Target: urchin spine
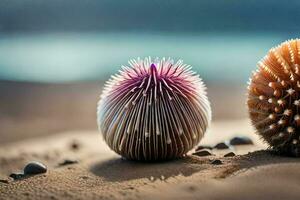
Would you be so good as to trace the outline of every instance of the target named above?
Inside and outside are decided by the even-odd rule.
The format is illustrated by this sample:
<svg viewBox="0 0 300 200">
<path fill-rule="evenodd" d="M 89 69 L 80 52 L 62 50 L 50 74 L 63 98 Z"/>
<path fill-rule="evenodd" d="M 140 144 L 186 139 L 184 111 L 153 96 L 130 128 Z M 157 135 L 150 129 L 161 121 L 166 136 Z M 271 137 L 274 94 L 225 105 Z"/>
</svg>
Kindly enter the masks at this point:
<svg viewBox="0 0 300 200">
<path fill-rule="evenodd" d="M 186 65 L 180 60 L 175 63 L 170 59 L 166 59 L 151 61 L 151 57 L 144 60 L 129 60 L 130 67 L 123 66 L 119 74 L 113 76 L 106 84 L 98 106 L 98 124 L 100 129 L 107 144 L 117 153 L 129 159 L 142 160 L 159 160 L 170 159 L 183 156 L 199 142 L 203 136 L 211 118 L 209 103 L 206 96 L 205 87 L 197 74 L 190 70 L 190 66 Z"/>
<path fill-rule="evenodd" d="M 299 69 L 300 59 L 300 40 L 296 39 L 287 41 L 276 47 L 271 49 L 266 57 L 263 58 L 258 64 L 259 69 L 253 73 L 252 79 L 250 79 L 249 88 L 248 106 L 251 120 L 256 129 L 263 139 L 269 143 L 271 147 L 281 153 L 296 156 L 300 156 L 300 147 L 299 143 L 300 129 L 300 117 L 299 113 L 300 99 L 300 73 Z"/>
</svg>

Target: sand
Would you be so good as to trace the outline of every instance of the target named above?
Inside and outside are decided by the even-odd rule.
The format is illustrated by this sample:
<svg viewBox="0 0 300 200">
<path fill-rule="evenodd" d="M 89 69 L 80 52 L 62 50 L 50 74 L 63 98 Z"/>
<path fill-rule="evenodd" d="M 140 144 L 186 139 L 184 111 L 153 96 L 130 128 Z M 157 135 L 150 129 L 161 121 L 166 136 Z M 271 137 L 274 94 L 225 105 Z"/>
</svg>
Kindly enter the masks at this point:
<svg viewBox="0 0 300 200">
<path fill-rule="evenodd" d="M 108 148 L 97 131 L 74 131 L 14 142 L 0 146 L 0 177 L 9 183 L 0 183 L 0 199 L 139 199 L 143 198 L 149 199 L 248 199 L 296 199 L 300 197 L 300 181 L 299 160 L 295 158 L 282 157 L 276 156 L 265 150 L 266 145 L 262 144 L 254 134 L 247 120 L 228 121 L 214 122 L 202 143 L 207 144 L 213 144 L 230 138 L 239 131 L 253 139 L 256 145 L 248 145 L 235 148 L 236 156 L 223 158 L 223 154 L 230 150 L 215 150 L 213 156 L 201 157 L 190 155 L 182 159 L 160 163 L 144 163 L 128 161 L 117 155 Z M 24 165 L 31 160 L 40 161 L 48 166 L 47 173 L 33 176 L 14 181 L 8 177 L 9 173 L 22 171 Z M 78 163 L 60 166 L 65 159 L 77 160 Z M 224 163 L 220 165 L 210 164 L 213 159 L 219 159 Z M 236 128 L 236 124 L 243 126 L 243 130 Z M 213 133 L 220 134 L 217 140 Z"/>
<path fill-rule="evenodd" d="M 101 87 L 96 83 L 60 84 L 61 85 L 22 83 L 0 82 L 0 180 L 0 199 L 130 199 L 258 199 L 300 199 L 300 159 L 276 156 L 267 151 L 267 145 L 263 144 L 255 134 L 246 117 L 243 88 L 231 86 L 227 88 L 209 85 L 209 94 L 214 112 L 213 123 L 200 144 L 213 145 L 238 135 L 248 136 L 254 141 L 254 145 L 239 146 L 232 149 L 237 155 L 233 157 L 222 157 L 231 150 L 213 150 L 215 155 L 204 157 L 199 157 L 192 155 L 192 150 L 186 158 L 160 163 L 143 163 L 124 160 L 108 148 L 102 139 L 100 133 L 96 130 L 95 107 Z M 38 161 L 44 163 L 49 170 L 44 174 L 31 176 L 18 180 L 11 179 L 8 174 L 21 172 L 26 164 L 31 161 Z M 66 159 L 78 161 L 77 163 L 66 165 L 59 165 Z M 222 160 L 222 165 L 214 165 L 210 162 L 217 159 Z"/>
</svg>

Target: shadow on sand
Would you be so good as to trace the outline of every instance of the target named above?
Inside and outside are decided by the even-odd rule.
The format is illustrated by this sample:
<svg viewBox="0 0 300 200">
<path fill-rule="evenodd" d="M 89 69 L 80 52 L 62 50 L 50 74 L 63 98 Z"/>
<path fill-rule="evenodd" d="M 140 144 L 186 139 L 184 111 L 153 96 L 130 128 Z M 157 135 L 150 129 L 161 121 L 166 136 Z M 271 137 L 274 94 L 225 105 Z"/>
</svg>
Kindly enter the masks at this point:
<svg viewBox="0 0 300 200">
<path fill-rule="evenodd" d="M 104 162 L 98 163 L 91 167 L 91 172 L 98 176 L 104 177 L 107 181 L 123 181 L 135 179 L 147 178 L 152 181 L 159 179 L 164 180 L 177 175 L 189 176 L 198 171 L 206 169 L 209 166 L 198 164 L 201 163 L 208 163 L 208 159 L 204 159 L 200 161 L 193 157 L 187 157 L 182 159 L 169 161 L 152 163 L 146 162 L 142 162 L 130 161 L 125 159 L 119 158 L 111 159 Z"/>
<path fill-rule="evenodd" d="M 131 161 L 120 158 L 111 159 L 106 161 L 97 163 L 90 168 L 91 172 L 96 175 L 102 177 L 108 181 L 123 181 L 136 179 L 147 178 L 152 181 L 159 179 L 164 180 L 179 175 L 186 176 L 190 176 L 195 173 L 205 170 L 208 170 L 212 168 L 211 161 L 212 157 L 203 157 L 199 158 L 194 156 L 189 156 L 182 159 L 170 161 L 153 163 L 139 162 Z M 275 164 L 300 162 L 299 158 L 279 156 L 274 154 L 268 150 L 262 150 L 249 153 L 248 154 L 225 158 L 217 156 L 212 159 L 219 159 L 224 163 L 220 167 L 229 168 L 218 178 L 225 178 L 229 176 L 238 174 L 248 170 L 253 169 L 259 166 Z"/>
<path fill-rule="evenodd" d="M 295 163 L 300 163 L 300 158 L 296 157 L 285 156 L 276 154 L 274 151 L 270 150 L 258 150 L 260 151 L 249 152 L 248 154 L 242 155 L 237 158 L 233 158 L 232 162 L 233 162 L 237 163 L 240 167 L 240 171 L 242 171 L 247 170 L 251 168 L 253 169 L 260 166 L 276 164 Z"/>
</svg>

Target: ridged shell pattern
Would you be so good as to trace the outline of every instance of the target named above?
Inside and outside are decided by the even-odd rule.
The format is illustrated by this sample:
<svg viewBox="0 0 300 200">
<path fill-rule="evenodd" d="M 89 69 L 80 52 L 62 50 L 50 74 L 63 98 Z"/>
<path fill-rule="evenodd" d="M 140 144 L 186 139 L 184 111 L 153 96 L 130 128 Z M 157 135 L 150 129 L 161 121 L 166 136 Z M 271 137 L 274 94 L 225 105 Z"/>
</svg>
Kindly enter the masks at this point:
<svg viewBox="0 0 300 200">
<path fill-rule="evenodd" d="M 191 66 L 185 64 L 180 60 L 176 62 L 170 59 L 155 59 L 154 61 L 150 58 L 131 60 L 129 62 L 129 66 L 123 66 L 119 73 L 113 76 L 106 83 L 98 105 L 98 125 L 104 139 L 110 148 L 119 154 L 128 159 L 148 161 L 165 160 L 181 157 L 198 144 L 204 134 L 211 119 L 211 109 L 206 94 L 206 89 L 202 81 L 196 73 L 191 70 Z"/>
<path fill-rule="evenodd" d="M 300 40 L 296 39 L 287 41 L 272 49 L 269 52 L 258 64 L 258 70 L 254 72 L 249 84 L 249 89 L 248 104 L 250 116 L 252 123 L 255 127 L 259 135 L 274 149 L 281 153 L 296 156 L 300 156 L 300 146 L 299 142 L 300 130 L 300 58 Z"/>
</svg>

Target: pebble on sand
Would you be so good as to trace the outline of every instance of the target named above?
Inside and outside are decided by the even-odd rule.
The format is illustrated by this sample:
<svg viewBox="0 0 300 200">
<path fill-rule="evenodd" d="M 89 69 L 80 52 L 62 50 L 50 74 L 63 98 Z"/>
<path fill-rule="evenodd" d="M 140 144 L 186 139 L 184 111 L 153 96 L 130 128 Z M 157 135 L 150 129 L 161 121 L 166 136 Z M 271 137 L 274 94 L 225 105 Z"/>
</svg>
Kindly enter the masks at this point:
<svg viewBox="0 0 300 200">
<path fill-rule="evenodd" d="M 76 160 L 65 159 L 63 162 L 59 163 L 59 166 L 63 166 L 77 163 L 79 162 Z"/>
<path fill-rule="evenodd" d="M 230 140 L 230 144 L 233 145 L 248 145 L 253 144 L 253 142 L 249 137 L 243 136 L 237 136 L 239 137 L 235 137 Z"/>
<path fill-rule="evenodd" d="M 200 145 L 196 147 L 195 151 L 199 151 L 205 149 L 207 149 L 212 150 L 213 148 L 213 147 L 206 145 Z"/>
<path fill-rule="evenodd" d="M 18 173 L 13 173 L 8 176 L 14 179 L 14 180 L 18 180 L 23 178 L 24 176 L 24 174 Z"/>
<path fill-rule="evenodd" d="M 218 159 L 214 160 L 211 162 L 211 164 L 216 165 L 221 165 L 222 163 L 222 161 Z"/>
<path fill-rule="evenodd" d="M 201 150 L 199 151 L 195 151 L 197 152 L 193 153 L 193 155 L 200 156 L 208 156 L 213 154 L 208 150 Z"/>
<path fill-rule="evenodd" d="M 3 183 L 8 184 L 10 182 L 8 180 L 4 179 L 0 179 L 0 183 Z"/>
<path fill-rule="evenodd" d="M 230 152 L 226 154 L 225 153 L 224 157 L 231 157 L 235 156 L 235 153 L 234 152 Z"/>
<path fill-rule="evenodd" d="M 228 149 L 231 147 L 224 142 L 222 142 L 217 144 L 213 147 L 216 149 Z"/>
<path fill-rule="evenodd" d="M 75 140 L 71 142 L 73 143 L 70 144 L 70 148 L 73 150 L 78 150 L 80 147 L 80 145 L 78 141 Z"/>
<path fill-rule="evenodd" d="M 30 175 L 37 174 L 46 173 L 47 171 L 47 167 L 43 164 L 39 162 L 33 161 L 35 162 L 31 162 L 27 164 L 24 168 L 24 174 L 26 175 Z"/>
</svg>

